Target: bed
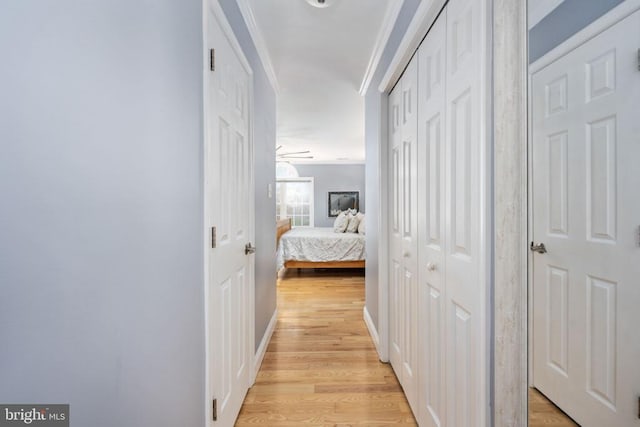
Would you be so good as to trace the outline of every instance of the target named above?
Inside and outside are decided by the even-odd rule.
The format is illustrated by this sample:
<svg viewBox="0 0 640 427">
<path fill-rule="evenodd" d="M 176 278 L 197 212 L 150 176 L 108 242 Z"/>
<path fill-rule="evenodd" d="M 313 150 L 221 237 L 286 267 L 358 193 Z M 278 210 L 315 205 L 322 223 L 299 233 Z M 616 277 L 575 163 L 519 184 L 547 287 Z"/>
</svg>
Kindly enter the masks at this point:
<svg viewBox="0 0 640 427">
<path fill-rule="evenodd" d="M 332 228 L 312 227 L 314 228 L 302 227 L 292 229 L 290 219 L 277 221 L 277 267 L 279 271 L 282 267 L 289 268 L 365 268 L 365 236 L 357 233 L 335 233 Z"/>
</svg>

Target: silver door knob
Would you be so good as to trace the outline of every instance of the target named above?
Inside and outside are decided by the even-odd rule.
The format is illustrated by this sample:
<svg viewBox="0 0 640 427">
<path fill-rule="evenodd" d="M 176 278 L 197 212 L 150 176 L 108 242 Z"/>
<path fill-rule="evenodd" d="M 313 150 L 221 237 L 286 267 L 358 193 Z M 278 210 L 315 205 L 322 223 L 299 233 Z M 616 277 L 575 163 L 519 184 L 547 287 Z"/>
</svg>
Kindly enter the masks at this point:
<svg viewBox="0 0 640 427">
<path fill-rule="evenodd" d="M 430 262 L 428 263 L 427 263 L 426 267 L 428 271 L 432 272 L 436 270 L 436 264 Z"/>
<path fill-rule="evenodd" d="M 403 255 L 405 258 L 409 258 L 410 257 L 410 253 L 407 251 L 406 250 L 403 254 Z"/>
<path fill-rule="evenodd" d="M 245 253 L 246 255 L 255 253 L 256 249 L 257 248 L 253 247 L 251 243 L 247 243 L 245 246 Z"/>
<path fill-rule="evenodd" d="M 545 247 L 544 243 L 537 244 L 537 245 L 532 241 L 530 245 L 530 250 L 541 254 L 547 253 L 546 247 Z"/>
</svg>

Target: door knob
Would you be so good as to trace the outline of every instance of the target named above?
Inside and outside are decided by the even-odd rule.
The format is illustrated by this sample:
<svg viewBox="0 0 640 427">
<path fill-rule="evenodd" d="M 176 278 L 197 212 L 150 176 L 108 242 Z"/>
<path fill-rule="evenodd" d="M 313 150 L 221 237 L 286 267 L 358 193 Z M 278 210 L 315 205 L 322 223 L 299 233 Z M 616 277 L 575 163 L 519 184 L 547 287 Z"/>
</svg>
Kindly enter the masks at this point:
<svg viewBox="0 0 640 427">
<path fill-rule="evenodd" d="M 410 257 L 410 253 L 407 251 L 406 250 L 403 254 L 403 255 L 405 258 L 409 258 Z"/>
<path fill-rule="evenodd" d="M 245 253 L 246 255 L 255 253 L 256 249 L 257 248 L 253 247 L 251 243 L 247 243 L 245 246 Z"/>
<path fill-rule="evenodd" d="M 541 243 L 537 245 L 535 245 L 533 241 L 532 241 L 530 245 L 530 250 L 541 254 L 547 253 L 546 247 L 545 247 L 544 243 Z"/>
<path fill-rule="evenodd" d="M 430 262 L 428 263 L 427 263 L 426 267 L 428 271 L 432 272 L 436 270 L 436 264 Z"/>
</svg>

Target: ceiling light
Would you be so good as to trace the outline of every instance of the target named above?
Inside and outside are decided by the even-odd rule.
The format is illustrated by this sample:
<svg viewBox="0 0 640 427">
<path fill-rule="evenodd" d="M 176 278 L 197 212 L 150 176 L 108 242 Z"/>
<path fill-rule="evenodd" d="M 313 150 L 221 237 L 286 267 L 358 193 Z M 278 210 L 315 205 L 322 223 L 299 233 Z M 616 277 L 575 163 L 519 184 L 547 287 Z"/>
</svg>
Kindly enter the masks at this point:
<svg viewBox="0 0 640 427">
<path fill-rule="evenodd" d="M 309 4 L 317 8 L 326 8 L 332 5 L 335 1 L 336 0 L 306 0 Z"/>
</svg>

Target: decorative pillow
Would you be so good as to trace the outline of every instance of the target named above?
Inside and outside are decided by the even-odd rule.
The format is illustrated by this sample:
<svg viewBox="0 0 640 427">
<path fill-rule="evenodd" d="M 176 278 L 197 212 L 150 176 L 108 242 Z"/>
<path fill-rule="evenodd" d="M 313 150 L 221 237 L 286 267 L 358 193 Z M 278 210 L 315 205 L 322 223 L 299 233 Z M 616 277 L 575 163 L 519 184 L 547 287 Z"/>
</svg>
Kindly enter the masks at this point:
<svg viewBox="0 0 640 427">
<path fill-rule="evenodd" d="M 359 234 L 365 235 L 365 217 L 363 213 L 362 216 L 362 217 L 359 222 L 358 228 L 357 230 Z"/>
<path fill-rule="evenodd" d="M 349 214 L 348 217 L 349 220 L 348 225 L 345 231 L 345 232 L 350 233 L 357 233 L 358 227 L 360 220 L 358 216 L 356 215 Z"/>
<path fill-rule="evenodd" d="M 342 233 L 345 232 L 349 222 L 349 218 L 346 211 L 342 211 L 335 220 L 334 223 L 334 232 L 338 233 Z"/>
</svg>

